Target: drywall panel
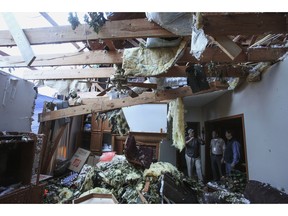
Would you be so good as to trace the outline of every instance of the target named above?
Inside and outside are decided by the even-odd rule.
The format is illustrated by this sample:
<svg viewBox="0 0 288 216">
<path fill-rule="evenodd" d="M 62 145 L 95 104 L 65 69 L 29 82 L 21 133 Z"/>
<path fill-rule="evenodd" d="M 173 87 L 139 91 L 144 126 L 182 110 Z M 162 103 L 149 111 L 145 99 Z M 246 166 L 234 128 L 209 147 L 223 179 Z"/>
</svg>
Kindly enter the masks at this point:
<svg viewBox="0 0 288 216">
<path fill-rule="evenodd" d="M 32 117 L 34 108 L 34 104 L 36 95 L 36 92 L 33 87 L 34 87 L 33 83 L 27 81 L 17 77 L 11 75 L 4 72 L 0 71 L 0 115 L 1 119 L 0 124 L 0 131 L 13 131 L 30 132 L 31 130 Z"/>
<path fill-rule="evenodd" d="M 167 104 L 145 104 L 143 105 L 139 105 L 128 107 L 126 107 L 122 108 L 127 121 L 130 128 L 130 131 L 137 132 L 154 132 L 158 133 L 162 131 L 163 133 L 167 131 Z"/>
<path fill-rule="evenodd" d="M 260 82 L 250 83 L 233 92 L 229 92 L 218 99 L 203 107 L 203 120 L 210 120 L 240 114 L 244 114 L 245 129 L 249 179 L 257 180 L 263 182 L 268 183 L 277 188 L 288 192 L 288 171 L 287 173 L 288 155 L 287 133 L 288 123 L 288 107 L 287 92 L 288 75 L 287 71 L 288 65 L 288 59 L 274 65 L 264 73 Z"/>
</svg>

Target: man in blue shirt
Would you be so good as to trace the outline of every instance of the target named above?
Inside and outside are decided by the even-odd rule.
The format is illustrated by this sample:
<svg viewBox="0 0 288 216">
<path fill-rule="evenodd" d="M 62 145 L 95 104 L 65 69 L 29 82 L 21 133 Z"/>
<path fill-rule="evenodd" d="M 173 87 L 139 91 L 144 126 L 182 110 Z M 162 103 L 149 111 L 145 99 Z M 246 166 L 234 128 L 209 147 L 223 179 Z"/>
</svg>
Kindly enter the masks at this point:
<svg viewBox="0 0 288 216">
<path fill-rule="evenodd" d="M 227 141 L 224 153 L 224 161 L 226 169 L 226 174 L 228 177 L 231 173 L 231 170 L 234 169 L 235 165 L 239 163 L 240 157 L 240 144 L 233 136 L 233 134 L 231 130 L 226 130 L 225 137 L 226 135 Z"/>
</svg>

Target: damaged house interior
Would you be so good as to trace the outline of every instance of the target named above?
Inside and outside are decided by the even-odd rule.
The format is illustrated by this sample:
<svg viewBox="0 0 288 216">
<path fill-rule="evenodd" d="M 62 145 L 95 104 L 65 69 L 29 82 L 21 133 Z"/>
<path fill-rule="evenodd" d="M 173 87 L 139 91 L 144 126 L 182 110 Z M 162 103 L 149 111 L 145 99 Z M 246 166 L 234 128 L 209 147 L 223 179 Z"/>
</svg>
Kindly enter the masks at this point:
<svg viewBox="0 0 288 216">
<path fill-rule="evenodd" d="M 0 203 L 69 204 L 176 204 L 180 203 L 199 204 L 253 204 L 288 203 L 288 173 L 285 168 L 288 163 L 286 136 L 288 108 L 287 92 L 288 70 L 288 14 L 280 12 L 132 12 L 66 12 L 36 12 L 30 13 L 2 12 L 0 19 Z M 190 144 L 193 140 L 197 140 L 197 156 L 188 155 Z M 218 156 L 219 167 L 215 169 L 214 156 Z M 218 154 L 212 145 L 213 140 L 217 140 Z M 221 137 L 224 145 L 218 144 Z M 214 131 L 218 132 L 218 137 L 214 137 Z"/>
</svg>

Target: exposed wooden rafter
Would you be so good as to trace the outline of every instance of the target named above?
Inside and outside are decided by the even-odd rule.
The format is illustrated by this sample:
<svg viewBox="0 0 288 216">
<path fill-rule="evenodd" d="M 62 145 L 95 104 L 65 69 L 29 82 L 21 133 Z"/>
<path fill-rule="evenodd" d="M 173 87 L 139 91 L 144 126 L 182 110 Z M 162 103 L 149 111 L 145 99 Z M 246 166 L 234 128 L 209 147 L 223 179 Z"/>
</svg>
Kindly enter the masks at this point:
<svg viewBox="0 0 288 216">
<path fill-rule="evenodd" d="M 282 56 L 288 51 L 288 47 L 262 48 L 252 48 L 245 50 L 236 58 L 232 60 L 218 47 L 208 47 L 204 51 L 200 60 L 198 60 L 190 54 L 190 48 L 187 48 L 183 55 L 177 62 L 180 63 L 185 63 L 190 62 L 195 64 L 200 63 L 210 63 L 211 61 L 219 63 L 235 63 L 254 62 L 271 61 L 275 61 Z M 106 52 L 108 51 L 95 51 L 76 53 L 41 55 L 37 56 L 37 59 L 33 62 L 32 66 L 36 67 L 49 66 L 59 66 L 78 65 L 101 64 L 117 64 L 122 63 L 123 50 L 112 51 Z M 0 67 L 6 68 L 11 67 L 24 67 L 26 66 L 25 62 L 21 56 L 0 56 Z"/>
<path fill-rule="evenodd" d="M 202 19 L 203 29 L 206 34 L 211 35 L 256 35 L 268 33 L 272 34 L 285 33 L 288 31 L 286 21 L 287 13 L 202 13 Z"/>
<path fill-rule="evenodd" d="M 115 73 L 115 69 L 112 67 L 105 67 L 101 68 L 93 68 L 77 69 L 73 69 L 41 70 L 33 71 L 27 70 L 22 72 L 23 79 L 32 80 L 46 80 L 69 79 L 89 79 L 104 78 L 108 78 Z M 245 68 L 240 66 L 224 65 L 219 65 L 213 70 L 221 71 L 221 76 L 226 77 L 245 77 L 248 72 Z M 173 66 L 165 73 L 155 76 L 158 77 L 186 77 L 186 70 L 187 66 Z M 208 65 L 203 67 L 207 77 L 214 76 L 218 76 L 210 72 Z"/>
<path fill-rule="evenodd" d="M 156 93 L 143 93 L 137 97 L 133 98 L 129 97 L 121 99 L 115 99 L 111 100 L 107 97 L 100 97 L 92 99 L 86 99 L 86 105 L 82 105 L 54 111 L 42 113 L 39 114 L 38 120 L 41 122 L 59 119 L 61 118 L 74 116 L 86 114 L 96 112 L 100 112 L 125 107 L 141 104 L 144 104 L 158 102 L 165 100 L 170 100 L 175 99 L 178 97 L 182 97 L 194 95 L 190 87 L 183 87 L 175 89 L 160 91 Z M 218 89 L 212 88 L 211 89 L 196 93 L 198 94 L 215 91 Z M 85 104 L 85 99 L 84 102 Z"/>
<path fill-rule="evenodd" d="M 26 35 L 29 40 L 31 45 L 62 43 L 78 42 L 82 41 L 102 39 L 102 40 L 106 39 L 110 40 L 117 39 L 121 39 L 125 40 L 128 38 L 136 38 L 159 37 L 175 37 L 175 35 L 168 31 L 162 28 L 158 25 L 153 22 L 150 22 L 146 19 L 134 19 L 130 20 L 108 21 L 101 29 L 98 34 L 93 31 L 88 25 L 84 24 L 79 26 L 74 30 L 72 30 L 72 27 L 68 25 L 66 26 L 37 28 L 33 29 L 23 29 Z M 15 46 L 16 44 L 11 35 L 9 31 L 3 30 L 0 33 L 0 46 Z"/>
<path fill-rule="evenodd" d="M 102 39 L 102 40 L 107 39 L 113 40 L 118 39 L 122 39 L 156 37 L 175 37 L 175 35 L 156 24 L 145 19 L 133 19 L 129 20 L 107 21 L 97 35 L 88 25 L 82 25 L 73 30 L 70 25 L 65 26 L 30 29 L 22 29 L 30 42 L 31 45 L 75 42 Z M 287 13 L 208 13 L 203 13 L 203 28 L 205 33 L 209 35 L 258 35 L 268 33 L 272 34 L 287 33 L 286 17 Z M 0 33 L 0 46 L 15 46 L 16 44 L 9 31 L 3 30 Z M 191 36 L 189 35 L 180 35 L 183 36 Z"/>
</svg>

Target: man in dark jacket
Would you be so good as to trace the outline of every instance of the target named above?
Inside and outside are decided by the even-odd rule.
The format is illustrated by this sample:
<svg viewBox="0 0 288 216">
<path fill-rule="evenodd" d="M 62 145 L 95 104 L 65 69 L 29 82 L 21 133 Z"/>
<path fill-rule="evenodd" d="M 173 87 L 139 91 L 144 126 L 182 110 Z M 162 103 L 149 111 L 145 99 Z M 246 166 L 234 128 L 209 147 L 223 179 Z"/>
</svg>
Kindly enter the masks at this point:
<svg viewBox="0 0 288 216">
<path fill-rule="evenodd" d="M 224 161 L 226 169 L 226 174 L 228 177 L 231 173 L 231 170 L 234 169 L 235 166 L 238 162 L 239 164 L 240 156 L 240 143 L 234 138 L 231 130 L 226 130 L 225 137 L 226 135 L 227 141 L 224 153 Z"/>
<path fill-rule="evenodd" d="M 185 139 L 186 148 L 185 151 L 185 156 L 187 167 L 188 175 L 189 177 L 193 177 L 194 165 L 196 168 L 196 172 L 199 180 L 203 181 L 203 178 L 201 168 L 200 151 L 200 147 L 203 142 L 199 139 L 196 137 L 194 137 L 194 131 L 193 129 L 189 129 L 188 131 L 188 135 Z"/>
</svg>

